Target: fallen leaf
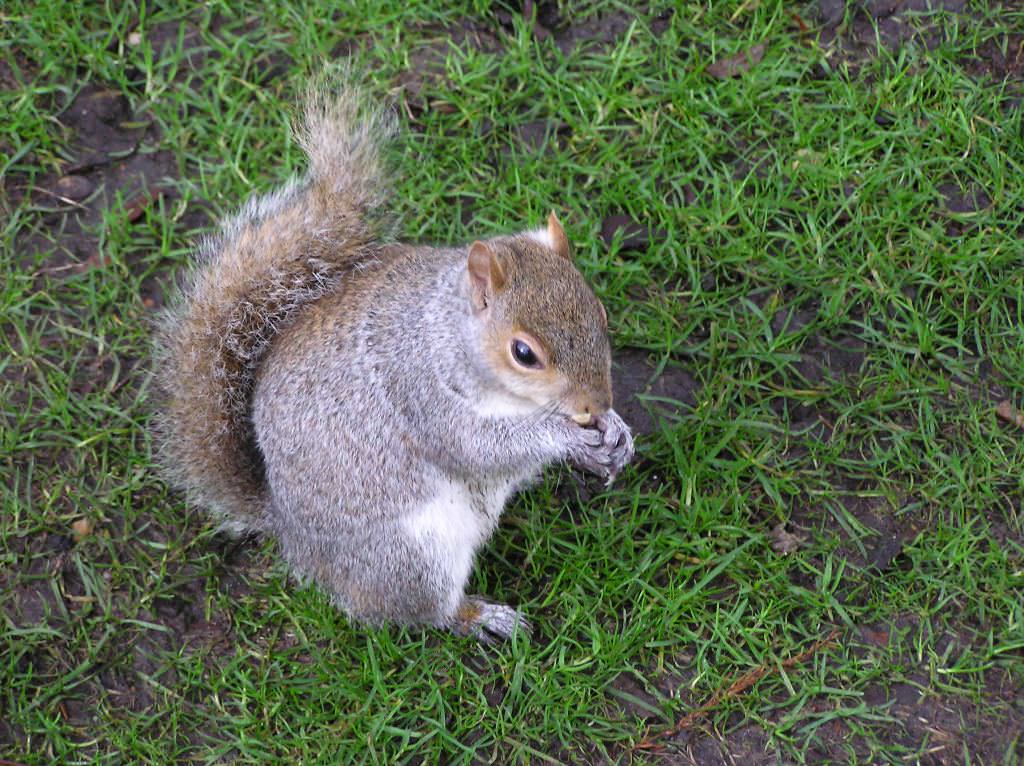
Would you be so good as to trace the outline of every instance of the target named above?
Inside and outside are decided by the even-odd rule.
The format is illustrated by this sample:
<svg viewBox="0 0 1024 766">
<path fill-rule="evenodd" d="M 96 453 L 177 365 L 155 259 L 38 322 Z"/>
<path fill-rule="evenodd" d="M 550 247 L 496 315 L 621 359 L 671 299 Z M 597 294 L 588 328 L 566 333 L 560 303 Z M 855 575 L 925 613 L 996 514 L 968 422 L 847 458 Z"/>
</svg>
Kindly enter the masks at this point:
<svg viewBox="0 0 1024 766">
<path fill-rule="evenodd" d="M 890 639 L 890 635 L 888 631 L 884 629 L 864 628 L 861 632 L 863 640 L 877 647 L 884 648 L 888 646 Z"/>
<path fill-rule="evenodd" d="M 94 523 L 92 520 L 85 518 L 81 518 L 72 523 L 72 530 L 73 536 L 76 542 L 80 542 L 91 534 L 94 528 Z"/>
<path fill-rule="evenodd" d="M 1024 428 L 1024 412 L 1016 409 L 1009 400 L 1004 400 L 997 405 L 996 414 L 999 418 L 1020 428 Z"/>
<path fill-rule="evenodd" d="M 764 43 L 759 43 L 748 50 L 717 60 L 706 68 L 706 73 L 718 79 L 728 79 L 743 74 L 762 60 L 765 49 Z"/>
<path fill-rule="evenodd" d="M 770 535 L 772 542 L 772 549 L 777 553 L 781 555 L 788 555 L 796 551 L 807 538 L 803 535 L 787 532 L 785 528 L 785 522 L 781 522 L 772 529 Z"/>
</svg>

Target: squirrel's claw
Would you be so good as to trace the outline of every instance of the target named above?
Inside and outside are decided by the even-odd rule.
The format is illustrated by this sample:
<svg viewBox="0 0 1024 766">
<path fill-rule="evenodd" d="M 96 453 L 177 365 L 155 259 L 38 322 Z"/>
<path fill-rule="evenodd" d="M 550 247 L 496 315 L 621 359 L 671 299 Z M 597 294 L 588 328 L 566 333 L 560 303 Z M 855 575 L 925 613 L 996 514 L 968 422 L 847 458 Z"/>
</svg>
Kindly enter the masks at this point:
<svg viewBox="0 0 1024 766">
<path fill-rule="evenodd" d="M 463 599 L 452 631 L 460 635 L 472 636 L 485 645 L 495 645 L 509 640 L 518 629 L 528 639 L 532 633 L 532 626 L 519 610 L 507 605 L 490 601 L 479 596 L 468 596 Z"/>
</svg>

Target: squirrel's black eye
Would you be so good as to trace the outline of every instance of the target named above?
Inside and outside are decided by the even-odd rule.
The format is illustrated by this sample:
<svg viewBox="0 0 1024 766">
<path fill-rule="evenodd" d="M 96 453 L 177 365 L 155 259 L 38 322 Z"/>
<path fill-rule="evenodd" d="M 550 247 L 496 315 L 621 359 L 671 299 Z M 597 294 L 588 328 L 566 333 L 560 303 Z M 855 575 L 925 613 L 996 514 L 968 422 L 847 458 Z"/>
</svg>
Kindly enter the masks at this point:
<svg viewBox="0 0 1024 766">
<path fill-rule="evenodd" d="M 512 348 L 513 355 L 518 363 L 526 367 L 535 367 L 539 366 L 539 361 L 536 355 L 529 345 L 519 339 L 513 341 Z"/>
</svg>

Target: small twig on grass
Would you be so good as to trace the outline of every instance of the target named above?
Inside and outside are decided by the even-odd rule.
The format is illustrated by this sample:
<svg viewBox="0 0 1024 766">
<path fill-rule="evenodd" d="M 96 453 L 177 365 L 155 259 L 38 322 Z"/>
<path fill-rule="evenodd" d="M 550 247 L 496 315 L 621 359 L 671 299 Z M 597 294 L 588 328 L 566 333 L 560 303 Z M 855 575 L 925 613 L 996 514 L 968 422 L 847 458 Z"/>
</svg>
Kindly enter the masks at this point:
<svg viewBox="0 0 1024 766">
<path fill-rule="evenodd" d="M 673 726 L 654 733 L 648 732 L 642 740 L 634 746 L 633 750 L 659 750 L 664 748 L 664 744 L 660 741 L 675 736 L 688 729 L 705 717 L 723 701 L 734 698 L 744 693 L 760 680 L 775 671 L 790 669 L 804 662 L 823 648 L 833 643 L 840 633 L 840 629 L 836 628 L 825 637 L 817 640 L 807 648 L 795 655 L 777 664 L 763 664 L 748 671 L 736 679 L 726 687 L 719 688 L 706 703 L 688 713 Z"/>
<path fill-rule="evenodd" d="M 34 187 L 34 191 L 41 193 L 58 200 L 65 204 L 79 209 L 84 211 L 88 209 L 86 206 L 74 200 L 41 187 Z M 0 766 L 3 766 L 3 762 L 0 760 Z"/>
<path fill-rule="evenodd" d="M 1024 428 L 1024 413 L 1016 409 L 1008 399 L 997 404 L 996 414 L 999 418 L 1020 428 Z"/>
</svg>

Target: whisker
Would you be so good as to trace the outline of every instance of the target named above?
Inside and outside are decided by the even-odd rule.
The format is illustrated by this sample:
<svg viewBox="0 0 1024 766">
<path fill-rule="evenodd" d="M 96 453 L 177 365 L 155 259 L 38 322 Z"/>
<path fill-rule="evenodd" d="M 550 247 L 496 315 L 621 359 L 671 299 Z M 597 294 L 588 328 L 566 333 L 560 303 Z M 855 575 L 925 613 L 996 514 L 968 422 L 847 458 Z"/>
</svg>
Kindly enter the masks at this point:
<svg viewBox="0 0 1024 766">
<path fill-rule="evenodd" d="M 534 425 L 554 414 L 559 410 L 564 402 L 564 397 L 559 398 L 537 408 L 526 416 L 520 425 L 520 428 Z"/>
</svg>

